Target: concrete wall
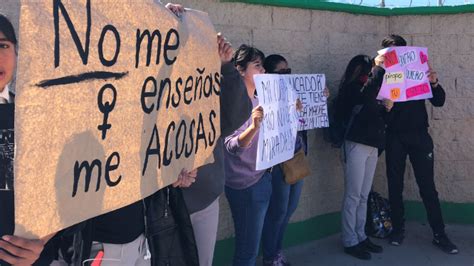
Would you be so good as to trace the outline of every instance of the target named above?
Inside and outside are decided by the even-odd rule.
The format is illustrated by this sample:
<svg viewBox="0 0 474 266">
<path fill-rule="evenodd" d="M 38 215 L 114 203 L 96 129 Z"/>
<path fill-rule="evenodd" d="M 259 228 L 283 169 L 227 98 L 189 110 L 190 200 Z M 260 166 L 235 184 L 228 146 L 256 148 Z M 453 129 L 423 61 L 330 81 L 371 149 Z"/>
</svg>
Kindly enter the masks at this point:
<svg viewBox="0 0 474 266">
<path fill-rule="evenodd" d="M 183 0 L 186 6 L 207 11 L 215 24 L 218 31 L 223 31 L 236 48 L 243 43 L 253 44 L 267 54 L 279 53 L 285 56 L 295 73 L 326 73 L 331 94 L 336 95 L 338 83 L 349 60 L 356 54 L 364 53 L 373 56 L 379 48 L 382 38 L 389 33 L 402 34 L 411 46 L 428 46 L 433 67 L 438 72 L 440 81 L 447 93 L 447 100 L 444 108 L 433 108 L 428 102 L 427 109 L 430 117 L 431 131 L 435 144 L 435 176 L 441 200 L 451 202 L 474 202 L 474 180 L 469 173 L 474 172 L 474 133 L 472 125 L 474 117 L 474 105 L 470 104 L 474 96 L 474 80 L 471 76 L 474 70 L 474 28 L 468 26 L 474 19 L 474 14 L 419 16 L 407 16 L 381 17 L 322 11 L 251 5 L 204 0 Z M 300 221 L 325 213 L 339 211 L 343 192 L 343 172 L 338 149 L 331 148 L 323 139 L 323 130 L 314 130 L 309 134 L 310 158 L 313 168 L 313 176 L 306 178 L 299 206 L 291 221 Z M 225 238 L 232 235 L 232 220 L 225 199 L 221 199 L 221 210 L 219 238 Z M 409 200 L 420 200 L 412 169 L 407 165 L 404 197 Z M 383 156 L 379 163 L 374 183 L 376 190 L 386 194 L 385 161 Z"/>
<path fill-rule="evenodd" d="M 263 50 L 266 54 L 281 53 L 289 60 L 290 67 L 297 73 L 326 73 L 331 94 L 336 95 L 338 83 L 348 62 L 354 55 L 362 53 L 374 56 L 379 48 L 382 38 L 389 33 L 402 34 L 411 46 L 428 46 L 432 63 L 447 94 L 446 105 L 442 108 L 435 108 L 427 103 L 431 126 L 430 131 L 435 143 L 435 177 L 441 200 L 451 202 L 474 202 L 474 180 L 469 173 L 474 173 L 474 133 L 473 128 L 474 108 L 471 102 L 474 96 L 474 79 L 472 75 L 474 68 L 474 28 L 469 26 L 474 19 L 474 14 L 381 17 L 333 12 L 250 5 L 235 3 L 218 3 L 218 1 L 186 1 L 182 2 L 187 6 L 207 11 L 215 24 L 218 31 L 222 31 L 236 47 L 242 43 L 249 43 Z M 309 134 L 310 158 L 313 168 L 313 176 L 306 178 L 299 206 L 291 221 L 300 221 L 325 213 L 339 211 L 343 193 L 343 172 L 338 149 L 331 148 L 323 139 L 323 130 L 314 130 Z M 232 234 L 232 220 L 224 198 L 222 201 L 219 237 L 224 239 Z M 412 169 L 407 165 L 405 184 L 405 200 L 420 200 Z M 377 190 L 386 194 L 385 160 L 382 156 L 377 169 L 374 185 Z"/>
<path fill-rule="evenodd" d="M 278 52 L 288 59 L 290 66 L 295 73 L 326 73 L 328 85 L 333 95 L 337 90 L 338 83 L 348 62 L 354 55 L 362 53 L 375 55 L 381 40 L 389 30 L 389 19 L 384 17 L 356 15 L 341 13 L 252 5 L 237 3 L 220 3 L 216 1 L 204 0 L 200 1 L 184 0 L 186 6 L 208 12 L 218 31 L 224 32 L 235 48 L 244 43 L 251 44 L 262 50 L 267 55 Z M 299 205 L 292 219 L 294 221 L 301 221 L 321 214 L 339 211 L 343 193 L 343 175 L 342 166 L 339 161 L 339 149 L 333 148 L 323 140 L 323 130 L 312 130 L 309 135 L 310 157 L 313 175 L 305 179 L 305 183 Z M 226 238 L 232 235 L 233 229 L 232 218 L 225 197 L 221 197 L 221 212 L 219 232 L 219 239 Z"/>
<path fill-rule="evenodd" d="M 474 69 L 474 27 L 470 27 L 474 18 L 474 14 L 419 16 L 383 17 L 311 10 L 295 9 L 234 3 L 222 3 L 217 0 L 184 0 L 178 1 L 188 7 L 208 12 L 218 31 L 222 31 L 236 48 L 243 43 L 254 45 L 267 54 L 278 53 L 284 55 L 295 73 L 326 73 L 330 91 L 335 95 L 338 83 L 348 62 L 352 56 L 363 53 L 373 56 L 378 49 L 382 38 L 389 33 L 402 34 L 411 45 L 428 46 L 433 67 L 438 71 L 441 83 L 447 91 L 446 105 L 442 108 L 434 108 L 427 103 L 431 126 L 430 130 L 435 142 L 435 163 L 436 179 L 441 200 L 452 202 L 474 202 L 474 180 L 469 173 L 474 173 L 474 132 L 471 125 L 474 121 L 474 80 L 471 76 Z M 339 211 L 343 192 L 343 172 L 338 149 L 331 148 L 329 144 L 323 141 L 323 130 L 314 130 L 309 133 L 310 156 L 314 174 L 306 179 L 299 206 L 292 220 L 301 221 L 321 214 Z M 232 220 L 225 197 L 221 197 L 219 240 L 232 236 L 233 227 Z M 406 199 L 419 200 L 418 191 L 415 183 L 412 169 L 407 166 L 405 192 Z M 14 24 L 18 26 L 18 0 L 2 0 L 0 11 L 13 19 Z M 386 193 L 385 170 L 384 158 L 381 158 L 376 174 L 375 183 L 377 190 Z"/>
</svg>

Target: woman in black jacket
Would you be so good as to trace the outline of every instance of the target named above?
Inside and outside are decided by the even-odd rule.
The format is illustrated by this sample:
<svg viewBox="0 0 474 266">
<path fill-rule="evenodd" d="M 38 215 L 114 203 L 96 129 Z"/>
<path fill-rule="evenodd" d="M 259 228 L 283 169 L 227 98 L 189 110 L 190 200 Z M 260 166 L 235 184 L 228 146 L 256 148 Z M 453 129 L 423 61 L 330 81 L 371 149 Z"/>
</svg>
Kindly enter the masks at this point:
<svg viewBox="0 0 474 266">
<path fill-rule="evenodd" d="M 343 144 L 345 175 L 345 189 L 342 212 L 342 239 L 345 252 L 357 258 L 367 260 L 371 258 L 370 252 L 382 253 L 382 247 L 372 243 L 365 234 L 365 228 L 367 209 L 367 200 L 372 184 L 378 157 L 378 149 L 384 148 L 385 136 L 385 130 L 384 113 L 389 112 L 394 103 L 390 100 L 378 101 L 376 98 L 380 89 L 385 71 L 382 67 L 384 56 L 375 57 L 375 66 L 372 66 L 372 61 L 367 55 L 358 55 L 353 58 L 347 67 L 340 86 L 337 104 L 336 116 L 340 118 L 346 126 L 345 139 Z"/>
</svg>

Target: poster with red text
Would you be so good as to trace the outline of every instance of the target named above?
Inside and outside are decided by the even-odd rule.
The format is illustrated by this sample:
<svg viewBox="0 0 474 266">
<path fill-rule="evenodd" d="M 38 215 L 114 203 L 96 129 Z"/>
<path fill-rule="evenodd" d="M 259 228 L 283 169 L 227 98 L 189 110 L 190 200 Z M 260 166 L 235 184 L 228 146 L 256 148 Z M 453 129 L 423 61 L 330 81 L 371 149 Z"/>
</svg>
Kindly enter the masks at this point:
<svg viewBox="0 0 474 266">
<path fill-rule="evenodd" d="M 404 47 L 391 47 L 378 51 L 379 54 L 385 54 L 384 67 L 386 71 L 380 91 L 377 99 L 390 99 L 395 102 L 401 102 L 433 98 L 428 76 L 429 71 L 428 60 L 428 49 L 424 47 L 414 47 L 406 46 Z"/>
</svg>

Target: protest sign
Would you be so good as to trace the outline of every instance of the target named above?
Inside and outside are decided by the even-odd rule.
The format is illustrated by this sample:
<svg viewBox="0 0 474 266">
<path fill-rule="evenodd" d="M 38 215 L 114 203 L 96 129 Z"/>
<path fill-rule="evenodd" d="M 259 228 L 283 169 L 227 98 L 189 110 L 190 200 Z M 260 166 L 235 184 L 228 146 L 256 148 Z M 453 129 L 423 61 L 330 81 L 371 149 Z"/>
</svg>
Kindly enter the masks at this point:
<svg viewBox="0 0 474 266">
<path fill-rule="evenodd" d="M 264 109 L 264 117 L 259 132 L 257 152 L 256 170 L 260 170 L 268 168 L 292 158 L 294 154 L 295 143 L 297 131 L 298 115 L 296 111 L 296 97 L 287 80 L 283 75 L 269 74 L 264 74 L 260 75 L 255 75 L 254 79 L 257 91 L 259 103 Z"/>
<path fill-rule="evenodd" d="M 136 202 L 175 181 L 182 168 L 189 170 L 213 161 L 212 151 L 220 134 L 220 60 L 217 52 L 216 33 L 206 13 L 188 10 L 180 19 L 163 6 L 146 0 L 126 1 L 55 1 L 22 1 L 19 37 L 20 41 L 15 119 L 16 154 L 15 159 L 15 212 L 16 234 L 26 237 L 41 237 L 87 219 Z"/>
<path fill-rule="evenodd" d="M 286 78 L 292 90 L 296 93 L 296 97 L 299 98 L 303 106 L 302 112 L 298 112 L 299 119 L 298 124 L 298 131 L 307 130 L 317 128 L 329 127 L 328 113 L 327 108 L 327 98 L 324 94 L 325 86 L 325 74 L 293 74 L 291 75 L 283 75 L 282 77 Z"/>
<path fill-rule="evenodd" d="M 380 91 L 377 99 L 390 99 L 395 102 L 400 102 L 432 98 L 432 94 L 428 76 L 429 67 L 428 64 L 428 55 L 427 48 L 419 47 L 413 47 L 406 46 L 402 47 L 391 47 L 378 51 L 379 54 L 384 54 L 385 56 L 384 66 L 386 71 Z"/>
</svg>

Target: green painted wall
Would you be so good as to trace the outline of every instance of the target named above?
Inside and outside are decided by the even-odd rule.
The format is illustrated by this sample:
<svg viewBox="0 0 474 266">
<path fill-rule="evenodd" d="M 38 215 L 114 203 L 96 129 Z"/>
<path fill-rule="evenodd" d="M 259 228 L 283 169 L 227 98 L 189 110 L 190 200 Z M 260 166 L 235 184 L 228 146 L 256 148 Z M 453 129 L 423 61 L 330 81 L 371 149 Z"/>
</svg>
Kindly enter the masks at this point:
<svg viewBox="0 0 474 266">
<path fill-rule="evenodd" d="M 275 6 L 295 8 L 311 9 L 344 12 L 356 14 L 361 14 L 381 16 L 415 15 L 451 14 L 470 13 L 474 13 L 474 4 L 470 4 L 458 6 L 424 7 L 396 8 L 382 8 L 362 6 L 342 3 L 332 3 L 324 1 L 310 0 L 220 0 L 223 2 L 240 2 L 250 4 L 268 5 Z"/>
<path fill-rule="evenodd" d="M 284 246 L 288 247 L 323 238 L 340 232 L 341 222 L 340 212 L 336 212 L 318 216 L 307 220 L 290 224 L 287 229 L 284 240 Z M 454 203 L 442 202 L 441 207 L 443 212 L 443 216 L 446 223 L 474 224 L 474 203 Z M 230 264 L 233 253 L 234 245 L 234 238 L 221 240 L 216 243 L 214 261 L 214 265 L 218 266 Z M 427 222 L 425 209 L 422 202 L 412 201 L 406 201 L 405 204 L 406 219 L 412 221 Z"/>
</svg>

